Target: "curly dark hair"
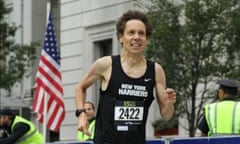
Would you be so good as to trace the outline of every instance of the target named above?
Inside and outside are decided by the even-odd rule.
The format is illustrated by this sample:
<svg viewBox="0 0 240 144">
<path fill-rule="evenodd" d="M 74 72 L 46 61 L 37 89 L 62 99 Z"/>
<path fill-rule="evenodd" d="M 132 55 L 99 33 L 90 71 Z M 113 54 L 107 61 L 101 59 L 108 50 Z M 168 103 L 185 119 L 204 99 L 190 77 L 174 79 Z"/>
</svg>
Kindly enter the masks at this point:
<svg viewBox="0 0 240 144">
<path fill-rule="evenodd" d="M 139 20 L 143 22 L 146 28 L 146 35 L 148 39 L 151 36 L 152 32 L 152 26 L 147 17 L 143 12 L 136 10 L 129 10 L 123 14 L 118 20 L 116 25 L 117 33 L 116 33 L 119 40 L 119 34 L 123 34 L 124 32 L 127 21 L 135 19 L 135 20 Z"/>
</svg>

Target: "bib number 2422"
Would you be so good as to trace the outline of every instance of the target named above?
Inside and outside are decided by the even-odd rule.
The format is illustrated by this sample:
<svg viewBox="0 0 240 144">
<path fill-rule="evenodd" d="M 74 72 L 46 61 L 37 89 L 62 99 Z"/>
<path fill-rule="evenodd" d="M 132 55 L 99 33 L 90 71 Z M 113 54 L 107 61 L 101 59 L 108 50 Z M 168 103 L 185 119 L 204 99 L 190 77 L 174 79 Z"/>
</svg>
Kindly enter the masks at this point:
<svg viewBox="0 0 240 144">
<path fill-rule="evenodd" d="M 143 107 L 115 107 L 115 120 L 122 121 L 139 121 L 143 119 Z"/>
</svg>

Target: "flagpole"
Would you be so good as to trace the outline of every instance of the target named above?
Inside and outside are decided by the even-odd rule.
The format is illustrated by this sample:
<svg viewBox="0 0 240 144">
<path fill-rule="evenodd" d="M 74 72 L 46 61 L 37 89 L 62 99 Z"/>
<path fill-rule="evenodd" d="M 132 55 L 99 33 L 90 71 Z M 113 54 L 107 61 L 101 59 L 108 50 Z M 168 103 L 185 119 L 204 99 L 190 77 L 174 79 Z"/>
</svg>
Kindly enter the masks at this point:
<svg viewBox="0 0 240 144">
<path fill-rule="evenodd" d="M 44 143 L 46 143 L 47 139 L 47 121 L 48 115 L 47 111 L 48 105 L 47 107 L 48 95 L 46 91 L 44 93 L 44 111 L 43 115 L 44 113 L 43 120 L 43 135 Z M 47 2 L 46 17 L 46 26 L 47 28 L 49 18 L 50 14 L 49 16 L 51 9 L 51 0 L 48 0 Z"/>
<path fill-rule="evenodd" d="M 48 97 L 48 96 L 46 92 L 44 92 L 44 109 L 43 124 L 43 135 L 44 143 L 46 143 L 47 139 L 47 116 L 48 118 L 47 109 L 47 103 L 48 99 L 47 101 Z"/>
</svg>

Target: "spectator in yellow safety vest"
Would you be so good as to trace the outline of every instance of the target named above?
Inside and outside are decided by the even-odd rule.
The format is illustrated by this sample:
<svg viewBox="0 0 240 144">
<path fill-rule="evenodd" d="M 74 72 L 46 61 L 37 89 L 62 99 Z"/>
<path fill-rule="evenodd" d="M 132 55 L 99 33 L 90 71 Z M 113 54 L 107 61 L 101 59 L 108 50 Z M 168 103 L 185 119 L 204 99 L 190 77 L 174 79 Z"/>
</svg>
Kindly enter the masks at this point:
<svg viewBox="0 0 240 144">
<path fill-rule="evenodd" d="M 211 104 L 207 104 L 204 108 L 204 115 L 199 124 L 198 127 L 201 131 L 202 132 L 202 136 L 214 136 L 235 135 L 240 135 L 240 102 L 236 100 L 238 92 L 239 84 L 239 82 L 232 80 L 226 79 L 222 79 L 224 80 L 219 81 L 218 97 L 219 101 Z"/>
<path fill-rule="evenodd" d="M 92 141 L 94 137 L 95 125 L 95 107 L 93 103 L 88 101 L 86 101 L 84 105 L 85 112 L 87 116 L 89 124 L 88 130 L 90 134 L 91 135 L 84 134 L 83 132 L 79 131 L 77 133 L 77 140 L 82 141 Z"/>
<path fill-rule="evenodd" d="M 43 144 L 43 138 L 42 136 L 36 128 L 33 123 L 26 119 L 20 116 L 14 114 L 11 109 L 6 108 L 1 110 L 0 111 L 0 126 L 4 131 L 3 135 L 0 139 L 0 144 L 16 144 L 14 143 L 23 144 Z"/>
</svg>

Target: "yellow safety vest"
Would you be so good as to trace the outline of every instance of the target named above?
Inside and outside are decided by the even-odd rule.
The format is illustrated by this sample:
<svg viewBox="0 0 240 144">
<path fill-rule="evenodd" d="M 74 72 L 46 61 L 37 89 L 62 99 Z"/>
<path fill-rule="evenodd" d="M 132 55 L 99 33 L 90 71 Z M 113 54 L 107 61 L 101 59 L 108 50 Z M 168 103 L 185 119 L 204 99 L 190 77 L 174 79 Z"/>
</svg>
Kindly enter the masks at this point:
<svg viewBox="0 0 240 144">
<path fill-rule="evenodd" d="M 91 136 L 89 136 L 80 131 L 77 132 L 77 140 L 82 141 L 93 140 L 95 131 L 95 120 L 96 122 L 95 118 L 94 121 L 93 119 L 89 125 L 88 131 L 91 133 Z"/>
<path fill-rule="evenodd" d="M 14 127 L 17 123 L 22 122 L 27 124 L 31 127 L 30 128 L 27 133 L 26 133 L 21 137 L 17 140 L 16 144 L 43 144 L 43 138 L 42 136 L 36 128 L 33 123 L 19 116 L 16 116 L 11 127 L 11 129 L 12 131 Z"/>
<path fill-rule="evenodd" d="M 206 119 L 209 129 L 208 136 L 227 135 L 239 135 L 240 133 L 240 102 L 230 101 L 231 100 L 226 100 L 221 102 L 209 104 L 205 106 L 205 115 Z"/>
</svg>

